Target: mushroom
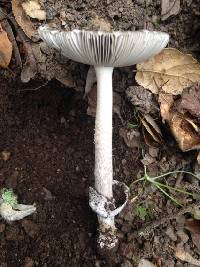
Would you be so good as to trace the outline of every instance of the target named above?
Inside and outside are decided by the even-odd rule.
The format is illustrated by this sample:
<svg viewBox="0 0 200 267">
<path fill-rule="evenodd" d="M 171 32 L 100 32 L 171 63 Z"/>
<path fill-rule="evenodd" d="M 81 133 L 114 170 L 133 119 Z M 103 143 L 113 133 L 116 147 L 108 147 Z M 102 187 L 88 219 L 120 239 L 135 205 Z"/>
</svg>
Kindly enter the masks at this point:
<svg viewBox="0 0 200 267">
<path fill-rule="evenodd" d="M 94 66 L 97 80 L 97 100 L 95 130 L 95 188 L 90 187 L 89 193 L 90 197 L 89 203 L 91 208 L 98 214 L 99 226 L 99 241 L 100 248 L 111 249 L 115 247 L 117 243 L 114 218 L 122 209 L 125 205 L 128 199 L 128 187 L 124 184 L 113 180 L 112 151 L 112 105 L 113 99 L 112 76 L 114 67 L 121 67 L 135 64 L 144 61 L 158 53 L 167 45 L 169 39 L 169 35 L 165 33 L 145 30 L 132 32 L 131 31 L 119 32 L 89 31 L 82 30 L 62 31 L 51 29 L 46 26 L 40 26 L 39 31 L 40 37 L 52 47 L 58 50 L 65 56 L 75 61 Z M 113 189 L 118 188 L 123 194 L 123 204 L 119 201 L 115 201 L 115 193 L 113 196 Z"/>
</svg>

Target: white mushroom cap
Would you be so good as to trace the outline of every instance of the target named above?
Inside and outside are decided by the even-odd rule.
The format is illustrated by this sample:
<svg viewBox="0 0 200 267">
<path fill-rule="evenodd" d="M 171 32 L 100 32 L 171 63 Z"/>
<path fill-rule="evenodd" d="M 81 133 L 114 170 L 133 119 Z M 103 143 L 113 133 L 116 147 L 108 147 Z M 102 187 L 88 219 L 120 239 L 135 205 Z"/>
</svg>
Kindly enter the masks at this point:
<svg viewBox="0 0 200 267">
<path fill-rule="evenodd" d="M 71 31 L 60 31 L 43 26 L 39 27 L 39 34 L 41 38 L 51 46 L 61 51 L 64 56 L 75 61 L 90 65 L 98 66 L 117 67 L 132 65 L 144 61 L 158 53 L 166 46 L 169 40 L 169 36 L 167 33 L 143 30 L 143 31 L 108 32 L 96 31 L 75 30 Z"/>
</svg>

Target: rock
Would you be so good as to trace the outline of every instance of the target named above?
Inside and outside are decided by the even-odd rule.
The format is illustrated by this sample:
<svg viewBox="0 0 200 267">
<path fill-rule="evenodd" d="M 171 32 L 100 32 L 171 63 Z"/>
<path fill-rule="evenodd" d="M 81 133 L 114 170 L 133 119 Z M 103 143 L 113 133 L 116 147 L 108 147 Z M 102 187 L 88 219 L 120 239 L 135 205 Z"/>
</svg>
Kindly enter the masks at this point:
<svg viewBox="0 0 200 267">
<path fill-rule="evenodd" d="M 34 266 L 34 262 L 30 257 L 26 257 L 24 262 L 24 266 L 22 267 L 33 267 Z"/>
<path fill-rule="evenodd" d="M 169 226 L 166 231 L 166 235 L 173 241 L 175 241 L 173 242 L 177 241 L 177 237 L 175 233 L 173 228 Z"/>
<path fill-rule="evenodd" d="M 123 267 L 133 267 L 133 266 L 130 261 L 126 260 L 128 261 L 126 261 L 120 266 Z"/>
<path fill-rule="evenodd" d="M 26 219 L 22 221 L 22 226 L 24 229 L 27 235 L 28 235 L 32 238 L 35 238 L 38 234 L 39 233 L 39 229 L 38 225 L 33 222 L 29 220 L 26 220 Z"/>
<path fill-rule="evenodd" d="M 140 260 L 140 261 L 138 265 L 138 267 L 156 267 L 154 264 L 149 261 L 145 259 L 144 259 Z"/>
</svg>

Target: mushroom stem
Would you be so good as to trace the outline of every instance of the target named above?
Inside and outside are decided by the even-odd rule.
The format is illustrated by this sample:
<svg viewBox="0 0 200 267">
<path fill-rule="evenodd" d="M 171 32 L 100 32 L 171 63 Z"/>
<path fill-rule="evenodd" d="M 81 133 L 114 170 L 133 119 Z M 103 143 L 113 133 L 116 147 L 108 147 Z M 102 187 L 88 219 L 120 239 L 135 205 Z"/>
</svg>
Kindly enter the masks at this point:
<svg viewBox="0 0 200 267">
<path fill-rule="evenodd" d="M 95 68 L 97 80 L 97 106 L 96 111 L 95 134 L 95 188 L 98 193 L 111 200 L 113 196 L 112 186 L 113 180 L 112 153 L 112 102 L 113 104 L 112 79 L 113 67 L 96 66 Z"/>
</svg>

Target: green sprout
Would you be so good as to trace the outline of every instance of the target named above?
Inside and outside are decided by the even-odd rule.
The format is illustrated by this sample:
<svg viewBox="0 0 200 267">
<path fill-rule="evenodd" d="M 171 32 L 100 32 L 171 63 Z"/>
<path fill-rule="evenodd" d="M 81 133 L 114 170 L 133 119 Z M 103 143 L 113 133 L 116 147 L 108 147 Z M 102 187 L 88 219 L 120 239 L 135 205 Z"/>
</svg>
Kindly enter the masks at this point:
<svg viewBox="0 0 200 267">
<path fill-rule="evenodd" d="M 136 124 L 128 123 L 127 126 L 128 129 L 130 130 L 138 127 L 138 124 Z"/>
<path fill-rule="evenodd" d="M 151 218 L 152 216 L 150 209 L 146 207 L 142 204 L 138 204 L 135 208 L 135 212 L 136 216 L 140 217 L 139 218 L 143 220 Z"/>
<path fill-rule="evenodd" d="M 13 193 L 12 189 L 8 189 L 4 188 L 3 190 L 2 188 L 1 194 L 3 201 L 10 204 L 12 208 L 16 208 L 17 204 L 18 206 L 17 196 Z"/>
<path fill-rule="evenodd" d="M 194 194 L 183 189 L 178 187 L 172 187 L 163 183 L 159 182 L 158 179 L 165 177 L 172 174 L 183 173 L 192 175 L 194 177 L 200 181 L 200 177 L 191 172 L 185 171 L 176 171 L 168 172 L 164 174 L 154 177 L 149 176 L 147 173 L 146 166 L 144 168 L 144 175 L 143 177 L 138 179 L 131 184 L 131 186 L 136 183 L 140 181 L 145 181 L 150 183 L 156 187 L 159 190 L 173 202 L 177 204 L 179 206 L 183 206 L 178 200 L 169 193 L 168 192 L 169 190 L 185 194 L 186 195 L 190 196 L 196 199 L 197 199 L 200 197 L 196 194 Z"/>
</svg>

